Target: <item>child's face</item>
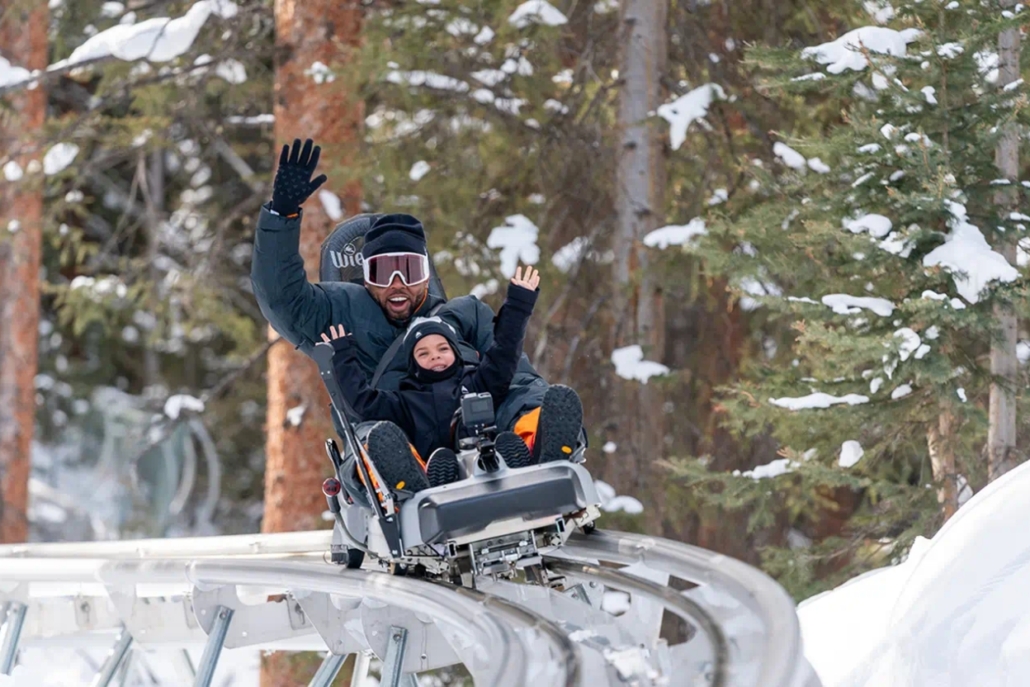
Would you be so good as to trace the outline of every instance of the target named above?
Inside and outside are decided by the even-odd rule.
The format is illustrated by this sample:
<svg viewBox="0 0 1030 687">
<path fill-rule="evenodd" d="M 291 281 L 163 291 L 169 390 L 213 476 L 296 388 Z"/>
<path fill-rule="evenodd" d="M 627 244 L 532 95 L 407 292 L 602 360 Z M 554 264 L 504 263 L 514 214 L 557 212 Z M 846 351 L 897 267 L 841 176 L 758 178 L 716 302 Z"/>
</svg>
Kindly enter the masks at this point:
<svg viewBox="0 0 1030 687">
<path fill-rule="evenodd" d="M 431 334 L 421 339 L 416 345 L 414 351 L 414 357 L 416 362 L 421 368 L 438 372 L 449 368 L 455 361 L 454 351 L 443 336 L 436 334 Z"/>
</svg>

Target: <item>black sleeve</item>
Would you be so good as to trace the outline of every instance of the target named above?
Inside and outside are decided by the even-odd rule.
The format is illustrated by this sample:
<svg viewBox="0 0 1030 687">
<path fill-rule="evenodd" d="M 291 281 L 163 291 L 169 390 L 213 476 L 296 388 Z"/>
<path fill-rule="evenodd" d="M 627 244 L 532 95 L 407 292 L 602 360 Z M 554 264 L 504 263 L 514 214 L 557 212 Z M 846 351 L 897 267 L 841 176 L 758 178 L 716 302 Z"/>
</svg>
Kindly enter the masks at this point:
<svg viewBox="0 0 1030 687">
<path fill-rule="evenodd" d="M 254 293 L 262 313 L 279 334 L 306 353 L 320 340 L 320 333 L 326 331 L 331 323 L 342 322 L 338 314 L 336 320 L 331 320 L 332 310 L 329 298 L 323 289 L 308 282 L 302 258 L 299 251 L 301 216 L 287 218 L 273 214 L 266 205 L 261 210 L 255 233 L 251 278 Z"/>
<path fill-rule="evenodd" d="M 364 420 L 386 420 L 396 423 L 409 437 L 413 434 L 412 420 L 400 392 L 372 389 L 357 359 L 356 348 L 349 336 L 332 341 L 334 352 L 332 361 L 335 375 L 347 401 L 355 412 Z"/>
<path fill-rule="evenodd" d="M 495 319 L 492 341 L 473 377 L 472 384 L 476 392 L 489 392 L 493 398 L 495 407 L 499 406 L 506 397 L 521 356 L 523 343 L 529 319 L 538 296 L 538 291 L 532 291 L 517 285 L 509 284 L 507 297 Z"/>
</svg>

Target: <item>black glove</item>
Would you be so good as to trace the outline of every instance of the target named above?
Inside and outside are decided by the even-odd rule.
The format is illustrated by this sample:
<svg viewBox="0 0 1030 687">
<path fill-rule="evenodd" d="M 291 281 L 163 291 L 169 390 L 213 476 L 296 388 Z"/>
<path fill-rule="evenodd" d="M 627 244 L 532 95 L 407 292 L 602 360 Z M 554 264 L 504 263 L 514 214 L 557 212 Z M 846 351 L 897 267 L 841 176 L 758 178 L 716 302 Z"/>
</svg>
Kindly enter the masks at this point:
<svg viewBox="0 0 1030 687">
<path fill-rule="evenodd" d="M 284 145 L 280 157 L 278 169 L 274 180 L 271 207 L 276 213 L 287 216 L 295 214 L 300 210 L 300 205 L 312 195 L 328 178 L 324 174 L 312 180 L 311 177 L 317 165 L 320 155 L 320 147 L 315 145 L 312 151 L 313 141 L 307 138 L 301 150 L 301 140 L 295 139 L 291 150 L 289 145 Z"/>
</svg>

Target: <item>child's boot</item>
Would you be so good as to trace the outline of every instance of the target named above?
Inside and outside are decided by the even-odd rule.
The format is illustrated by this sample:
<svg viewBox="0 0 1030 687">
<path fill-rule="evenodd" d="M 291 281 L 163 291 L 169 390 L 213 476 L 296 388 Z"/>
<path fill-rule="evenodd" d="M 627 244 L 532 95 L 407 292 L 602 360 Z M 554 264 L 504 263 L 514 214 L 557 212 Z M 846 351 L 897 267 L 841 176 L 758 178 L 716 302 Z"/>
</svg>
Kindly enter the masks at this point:
<svg viewBox="0 0 1030 687">
<path fill-rule="evenodd" d="M 534 443 L 533 458 L 539 463 L 570 459 L 575 449 L 579 438 L 583 420 L 583 409 L 579 396 L 572 388 L 562 385 L 552 385 L 546 392 L 542 402 L 539 423 Z"/>
<path fill-rule="evenodd" d="M 429 483 L 432 487 L 453 483 L 460 478 L 459 463 L 454 451 L 445 447 L 440 447 L 432 453 L 427 464 L 426 470 Z"/>
<path fill-rule="evenodd" d="M 430 484 L 422 467 L 413 454 L 408 438 L 398 426 L 388 421 L 383 421 L 376 424 L 370 431 L 367 438 L 367 448 L 369 456 L 386 485 L 395 492 L 404 491 L 414 493 L 429 488 Z"/>
<path fill-rule="evenodd" d="M 505 464 L 510 468 L 520 468 L 528 466 L 532 463 L 532 457 L 529 449 L 523 439 L 513 432 L 509 431 L 503 431 L 498 434 L 495 440 L 494 451 L 503 458 Z"/>
</svg>

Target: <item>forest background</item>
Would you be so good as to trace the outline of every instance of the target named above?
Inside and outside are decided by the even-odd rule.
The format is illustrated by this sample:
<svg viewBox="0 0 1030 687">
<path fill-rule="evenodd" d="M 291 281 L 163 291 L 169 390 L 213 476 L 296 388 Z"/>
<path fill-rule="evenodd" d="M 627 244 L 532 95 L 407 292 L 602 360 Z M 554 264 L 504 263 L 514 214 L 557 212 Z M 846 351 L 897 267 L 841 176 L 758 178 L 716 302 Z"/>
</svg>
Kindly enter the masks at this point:
<svg viewBox="0 0 1030 687">
<path fill-rule="evenodd" d="M 607 501 L 603 527 L 649 532 L 720 551 L 765 568 L 800 601 L 859 572 L 899 561 L 916 535 L 931 536 L 971 493 L 1022 460 L 1020 414 L 1030 348 L 1018 323 L 1026 307 L 1023 274 L 1020 142 L 1026 130 L 1019 47 L 1025 14 L 1017 3 L 924 0 L 910 5 L 812 0 L 640 0 L 196 1 L 4 0 L 0 5 L 0 450 L 3 489 L 0 534 L 5 541 L 172 536 L 328 527 L 319 485 L 324 472 L 325 398 L 309 363 L 269 331 L 252 295 L 249 273 L 255 218 L 268 197 L 279 146 L 299 136 L 320 142 L 328 185 L 305 205 L 302 247 L 312 278 L 319 244 L 335 223 L 357 212 L 406 211 L 422 219 L 449 296 L 473 293 L 497 308 L 516 261 L 538 264 L 545 280 L 525 351 L 548 381 L 575 386 L 584 400 L 591 445 L 588 463 Z"/>
</svg>

